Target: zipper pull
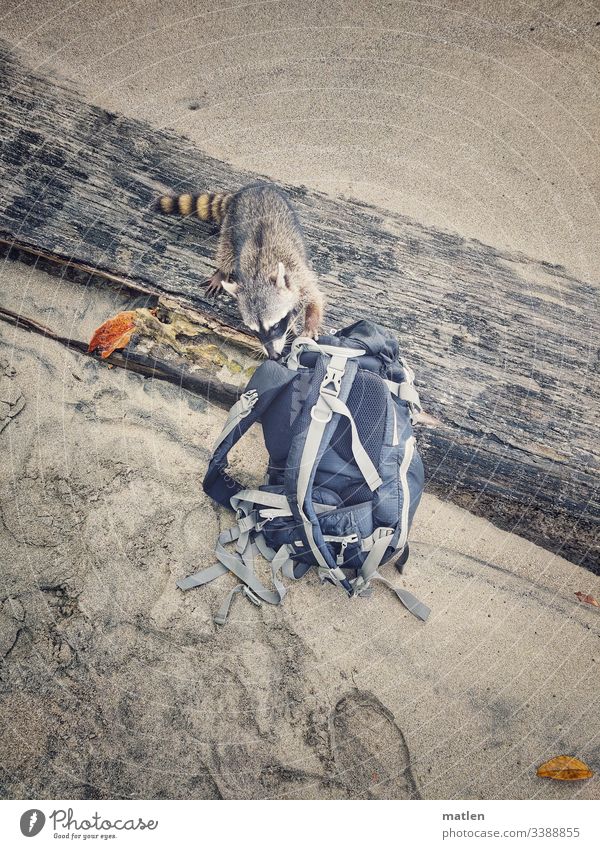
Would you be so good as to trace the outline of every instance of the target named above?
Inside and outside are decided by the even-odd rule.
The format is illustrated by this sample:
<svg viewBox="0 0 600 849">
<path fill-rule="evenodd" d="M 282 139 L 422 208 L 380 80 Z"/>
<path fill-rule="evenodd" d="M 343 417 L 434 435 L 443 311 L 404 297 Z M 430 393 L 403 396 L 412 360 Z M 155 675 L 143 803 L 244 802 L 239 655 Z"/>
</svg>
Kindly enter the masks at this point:
<svg viewBox="0 0 600 849">
<path fill-rule="evenodd" d="M 338 556 L 337 554 L 336 563 L 338 565 L 343 565 L 345 556 L 345 552 L 347 547 L 349 543 L 358 541 L 358 534 L 354 534 L 346 537 L 342 540 L 340 550 Z"/>
</svg>

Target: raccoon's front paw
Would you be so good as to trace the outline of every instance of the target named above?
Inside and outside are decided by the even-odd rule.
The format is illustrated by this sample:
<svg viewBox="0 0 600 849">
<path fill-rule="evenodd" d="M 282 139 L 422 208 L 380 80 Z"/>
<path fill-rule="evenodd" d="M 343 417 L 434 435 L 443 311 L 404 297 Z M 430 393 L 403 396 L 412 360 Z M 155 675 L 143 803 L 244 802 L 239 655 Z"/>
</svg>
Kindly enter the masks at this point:
<svg viewBox="0 0 600 849">
<path fill-rule="evenodd" d="M 212 277 L 206 280 L 202 284 L 202 286 L 206 287 L 206 293 L 208 297 L 216 298 L 224 289 L 224 283 L 227 283 L 228 277 L 222 271 L 217 270 Z"/>
</svg>

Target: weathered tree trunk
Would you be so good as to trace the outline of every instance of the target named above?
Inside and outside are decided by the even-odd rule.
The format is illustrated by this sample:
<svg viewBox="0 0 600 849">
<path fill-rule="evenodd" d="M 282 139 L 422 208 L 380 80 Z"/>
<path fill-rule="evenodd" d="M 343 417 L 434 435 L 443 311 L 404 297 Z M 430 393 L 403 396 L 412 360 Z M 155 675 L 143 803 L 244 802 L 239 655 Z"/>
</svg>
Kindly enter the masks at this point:
<svg viewBox="0 0 600 849">
<path fill-rule="evenodd" d="M 412 220 L 353 201 L 336 199 L 302 188 L 286 187 L 300 214 L 316 268 L 328 299 L 327 323 L 339 327 L 361 318 L 369 318 L 396 331 L 405 355 L 416 370 L 425 408 L 445 425 L 419 433 L 428 476 L 428 489 L 597 571 L 598 483 L 597 287 L 574 278 L 561 267 L 502 252 L 481 243 L 422 226 Z M 0 174 L 4 195 L 0 219 L 0 236 L 6 253 L 44 257 L 45 264 L 86 281 L 92 273 L 110 282 L 174 297 L 239 332 L 239 320 L 233 303 L 223 300 L 215 304 L 205 298 L 198 283 L 212 272 L 215 233 L 198 221 L 162 217 L 155 211 L 155 199 L 165 190 L 208 189 L 233 190 L 255 178 L 204 155 L 184 139 L 90 106 L 65 87 L 27 72 L 11 55 L 0 56 L 2 96 Z"/>
</svg>

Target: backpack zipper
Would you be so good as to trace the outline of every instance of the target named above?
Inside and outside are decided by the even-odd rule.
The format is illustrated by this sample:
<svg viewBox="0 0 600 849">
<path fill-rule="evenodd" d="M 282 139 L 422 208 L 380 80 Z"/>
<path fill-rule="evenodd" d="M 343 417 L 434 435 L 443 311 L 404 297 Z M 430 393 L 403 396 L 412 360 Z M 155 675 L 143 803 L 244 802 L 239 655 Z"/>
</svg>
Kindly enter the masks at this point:
<svg viewBox="0 0 600 849">
<path fill-rule="evenodd" d="M 416 440 L 413 435 L 407 440 L 404 455 L 400 468 L 400 478 L 403 496 L 403 500 L 401 520 L 401 530 L 396 548 L 397 550 L 403 549 L 406 544 L 408 535 L 408 519 L 410 503 L 410 493 L 407 476 L 408 470 L 414 454 Z"/>
<path fill-rule="evenodd" d="M 354 534 L 346 537 L 342 539 L 341 544 L 340 550 L 337 556 L 336 561 L 336 565 L 343 565 L 345 557 L 345 552 L 347 547 L 349 543 L 353 543 L 358 542 L 358 534 Z"/>
<path fill-rule="evenodd" d="M 323 538 L 325 542 L 332 542 L 341 544 L 340 550 L 336 558 L 336 565 L 343 565 L 345 553 L 347 546 L 351 543 L 355 543 L 359 541 L 359 536 L 355 533 L 342 537 L 343 536 L 324 535 Z"/>
</svg>

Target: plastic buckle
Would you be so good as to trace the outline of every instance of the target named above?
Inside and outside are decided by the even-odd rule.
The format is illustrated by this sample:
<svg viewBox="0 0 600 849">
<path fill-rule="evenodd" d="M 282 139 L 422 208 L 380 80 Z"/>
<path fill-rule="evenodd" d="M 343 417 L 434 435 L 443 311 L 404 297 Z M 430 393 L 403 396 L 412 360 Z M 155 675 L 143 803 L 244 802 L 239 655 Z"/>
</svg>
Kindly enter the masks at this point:
<svg viewBox="0 0 600 849">
<path fill-rule="evenodd" d="M 331 577 L 329 568 L 318 567 L 317 571 L 319 580 L 322 586 L 327 582 L 335 586 L 335 583 Z"/>
<path fill-rule="evenodd" d="M 366 583 L 360 575 L 354 580 L 352 590 L 353 590 L 352 595 L 353 598 L 360 597 L 364 597 L 366 598 L 371 596 L 373 589 L 370 583 Z"/>
<path fill-rule="evenodd" d="M 337 396 L 339 395 L 341 388 L 341 381 L 344 373 L 342 370 L 328 366 L 326 374 L 321 384 L 320 391 L 321 394 Z M 329 389 L 330 383 L 333 387 L 333 389 Z"/>
<path fill-rule="evenodd" d="M 254 593 L 248 586 L 244 585 L 242 591 L 243 595 L 251 601 L 255 605 L 259 607 L 262 605 L 261 599 L 254 594 Z"/>
<path fill-rule="evenodd" d="M 264 518 L 260 521 L 257 522 L 255 526 L 256 531 L 258 532 L 262 531 L 262 530 L 266 524 L 273 520 L 274 517 L 270 517 Z"/>
<path fill-rule="evenodd" d="M 258 399 L 258 393 L 255 389 L 242 394 L 240 398 L 241 404 L 241 410 L 239 414 L 240 418 L 246 417 L 252 410 Z"/>
</svg>

